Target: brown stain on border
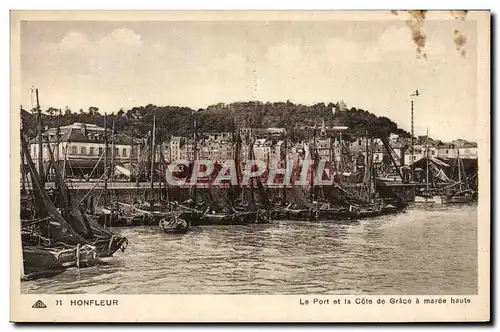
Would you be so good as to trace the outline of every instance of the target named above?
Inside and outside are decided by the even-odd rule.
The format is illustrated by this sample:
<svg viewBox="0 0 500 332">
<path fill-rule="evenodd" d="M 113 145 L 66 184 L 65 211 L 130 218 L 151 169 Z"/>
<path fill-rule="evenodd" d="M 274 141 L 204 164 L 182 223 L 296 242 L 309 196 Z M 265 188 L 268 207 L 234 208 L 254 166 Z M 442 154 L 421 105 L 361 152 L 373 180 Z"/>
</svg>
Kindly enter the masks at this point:
<svg viewBox="0 0 500 332">
<path fill-rule="evenodd" d="M 426 40 L 427 38 L 423 28 L 428 10 L 390 10 L 390 14 L 398 16 L 400 12 L 406 12 L 409 16 L 406 22 L 407 25 L 411 31 L 412 40 L 416 47 L 417 58 L 423 58 L 427 61 L 427 55 L 425 51 Z M 462 57 L 466 57 L 466 52 L 465 48 L 467 41 L 467 37 L 457 29 L 455 29 L 453 39 L 457 50 Z M 466 20 L 468 11 L 466 10 L 450 10 L 449 13 L 454 19 L 463 21 Z"/>
</svg>

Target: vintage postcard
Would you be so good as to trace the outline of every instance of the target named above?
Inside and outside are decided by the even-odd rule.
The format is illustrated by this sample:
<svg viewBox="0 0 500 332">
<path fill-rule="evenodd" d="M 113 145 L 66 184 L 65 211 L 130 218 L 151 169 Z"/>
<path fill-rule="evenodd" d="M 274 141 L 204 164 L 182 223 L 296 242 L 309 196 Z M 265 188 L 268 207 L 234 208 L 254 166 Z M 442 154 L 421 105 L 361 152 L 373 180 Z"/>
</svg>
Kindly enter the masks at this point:
<svg viewBox="0 0 500 332">
<path fill-rule="evenodd" d="M 490 11 L 458 11 L 393 10 L 377 11 L 11 11 L 11 322 L 487 322 L 490 318 Z"/>
</svg>

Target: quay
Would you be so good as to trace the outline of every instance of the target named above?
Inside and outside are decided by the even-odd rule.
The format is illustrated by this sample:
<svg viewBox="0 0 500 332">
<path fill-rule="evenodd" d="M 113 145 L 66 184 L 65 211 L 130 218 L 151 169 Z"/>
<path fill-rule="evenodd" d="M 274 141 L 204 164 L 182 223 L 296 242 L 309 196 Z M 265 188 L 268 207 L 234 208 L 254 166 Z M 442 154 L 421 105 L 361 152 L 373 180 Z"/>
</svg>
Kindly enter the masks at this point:
<svg viewBox="0 0 500 332">
<path fill-rule="evenodd" d="M 126 202 L 131 202 L 135 199 L 151 191 L 151 182 L 137 182 L 114 181 L 107 183 L 107 189 L 110 194 Z M 377 191 L 381 197 L 388 198 L 400 197 L 407 202 L 414 202 L 416 189 L 426 185 L 421 183 L 380 182 L 376 184 Z M 104 183 L 96 181 L 67 181 L 67 185 L 70 191 L 74 193 L 75 197 L 83 198 L 91 190 L 95 191 L 97 195 L 104 188 Z M 186 184 L 169 188 L 170 194 L 180 200 L 187 199 L 189 190 L 193 188 L 193 184 L 187 183 Z M 352 193 L 364 191 L 364 183 L 345 183 L 342 188 Z M 204 192 L 210 188 L 208 183 L 196 183 L 196 188 Z M 271 190 L 276 191 L 284 188 L 282 184 L 276 183 L 266 187 Z M 153 182 L 153 190 L 155 194 L 160 193 L 160 182 Z M 47 182 L 45 185 L 46 190 L 55 189 L 55 182 Z M 31 191 L 32 189 L 31 183 L 25 183 L 26 190 Z M 230 187 L 227 183 L 220 186 L 224 188 Z M 287 192 L 291 191 L 292 186 L 287 186 Z M 166 190 L 165 184 L 162 183 L 163 190 Z"/>
<path fill-rule="evenodd" d="M 107 186 L 109 190 L 122 190 L 145 189 L 151 189 L 151 182 L 131 182 L 115 181 L 113 182 L 108 182 Z M 84 190 L 99 189 L 104 185 L 102 181 L 96 185 L 96 181 L 76 181 L 66 180 L 69 189 L 78 190 Z M 405 183 L 395 182 L 393 183 L 389 183 L 377 184 L 377 187 L 398 188 L 416 188 L 425 186 L 425 183 Z M 344 188 L 359 188 L 364 187 L 364 183 L 354 183 L 350 184 L 344 184 Z M 172 186 L 173 188 L 188 189 L 194 186 L 190 183 L 185 183 L 184 185 L 178 186 Z M 45 182 L 45 189 L 55 189 L 55 182 Z M 282 184 L 277 183 L 270 185 L 264 185 L 269 188 L 283 188 Z M 209 188 L 208 183 L 196 183 L 196 188 Z M 32 189 L 31 183 L 26 183 L 25 186 L 28 191 Z M 160 187 L 160 182 L 154 182 L 153 185 L 155 189 Z M 221 187 L 228 187 L 224 183 Z M 161 186 L 165 186 L 164 181 Z M 291 187 L 289 184 L 287 187 Z"/>
</svg>

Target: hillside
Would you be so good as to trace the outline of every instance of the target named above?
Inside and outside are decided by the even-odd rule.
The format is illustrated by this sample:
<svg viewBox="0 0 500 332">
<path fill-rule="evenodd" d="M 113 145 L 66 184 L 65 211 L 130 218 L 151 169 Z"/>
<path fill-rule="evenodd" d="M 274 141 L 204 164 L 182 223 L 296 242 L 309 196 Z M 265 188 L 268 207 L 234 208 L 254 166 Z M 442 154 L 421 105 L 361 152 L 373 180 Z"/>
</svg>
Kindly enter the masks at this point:
<svg viewBox="0 0 500 332">
<path fill-rule="evenodd" d="M 217 132 L 230 131 L 235 127 L 251 127 L 255 128 L 282 127 L 288 128 L 292 138 L 299 139 L 312 134 L 311 128 L 316 123 L 319 127 L 324 119 L 326 126 L 339 125 L 349 126 L 345 136 L 348 140 L 367 135 L 376 137 L 387 136 L 391 133 L 409 137 L 407 132 L 399 128 L 396 123 L 385 117 L 379 117 L 364 110 L 353 108 L 343 111 L 331 112 L 335 105 L 331 103 L 327 105 L 320 103 L 309 106 L 288 102 L 266 103 L 252 101 L 212 105 L 204 109 L 195 110 L 184 107 L 147 105 L 133 108 L 129 110 L 121 110 L 116 113 L 108 114 L 108 127 L 114 122 L 116 130 L 138 137 L 145 137 L 152 126 L 153 115 L 156 115 L 159 140 L 166 140 L 172 135 L 186 136 L 193 133 L 193 121 L 196 116 L 197 128 L 199 132 Z M 68 109 L 62 110 L 51 108 L 42 110 L 43 114 L 42 121 L 44 126 L 55 127 L 58 121 L 60 126 L 77 122 L 95 123 L 100 126 L 104 126 L 104 118 L 98 108 L 90 106 L 87 111 L 82 110 L 76 111 Z M 36 131 L 35 115 L 22 109 L 22 119 L 25 127 L 30 137 L 34 136 Z"/>
</svg>

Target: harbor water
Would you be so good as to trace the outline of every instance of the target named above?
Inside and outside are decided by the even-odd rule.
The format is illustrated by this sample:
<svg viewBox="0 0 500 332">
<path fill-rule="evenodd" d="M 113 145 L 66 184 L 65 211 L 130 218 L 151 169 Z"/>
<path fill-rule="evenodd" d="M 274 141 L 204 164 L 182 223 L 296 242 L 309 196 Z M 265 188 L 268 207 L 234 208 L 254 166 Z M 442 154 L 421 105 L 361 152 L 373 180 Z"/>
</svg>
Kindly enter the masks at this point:
<svg viewBox="0 0 500 332">
<path fill-rule="evenodd" d="M 54 277 L 21 282 L 22 293 L 91 294 L 289 294 L 443 294 L 477 295 L 477 206 L 436 206 L 431 207 L 415 206 L 400 214 L 380 217 L 342 224 L 334 221 L 313 222 L 303 221 L 276 221 L 266 225 L 192 227 L 185 235 L 167 235 L 157 227 L 115 228 L 116 232 L 125 235 L 129 240 L 129 245 L 125 252 L 118 252 L 103 264 L 83 269 L 72 268 Z"/>
</svg>

